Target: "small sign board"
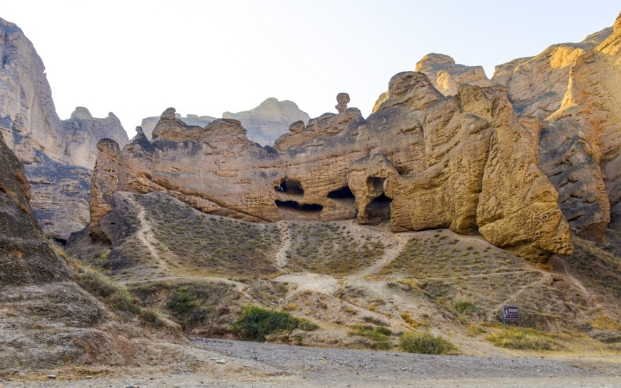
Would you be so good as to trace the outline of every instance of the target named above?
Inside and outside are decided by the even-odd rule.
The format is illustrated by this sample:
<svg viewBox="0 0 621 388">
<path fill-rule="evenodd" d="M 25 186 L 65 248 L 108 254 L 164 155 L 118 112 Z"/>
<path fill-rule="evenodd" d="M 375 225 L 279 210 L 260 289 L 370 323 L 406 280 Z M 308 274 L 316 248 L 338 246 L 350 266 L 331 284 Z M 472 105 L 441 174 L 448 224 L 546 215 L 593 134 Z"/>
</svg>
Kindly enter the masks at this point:
<svg viewBox="0 0 621 388">
<path fill-rule="evenodd" d="M 504 320 L 517 321 L 519 320 L 519 309 L 517 306 L 509 305 L 503 305 L 503 318 Z"/>
</svg>

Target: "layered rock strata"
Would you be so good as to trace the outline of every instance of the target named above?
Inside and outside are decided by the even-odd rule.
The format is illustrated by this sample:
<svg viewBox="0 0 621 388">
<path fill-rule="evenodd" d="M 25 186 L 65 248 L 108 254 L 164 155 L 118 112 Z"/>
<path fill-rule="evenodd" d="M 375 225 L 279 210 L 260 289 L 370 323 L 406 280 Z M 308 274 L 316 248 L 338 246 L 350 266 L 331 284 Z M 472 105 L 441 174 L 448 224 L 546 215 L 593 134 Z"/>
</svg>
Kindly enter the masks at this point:
<svg viewBox="0 0 621 388">
<path fill-rule="evenodd" d="M 470 84 L 483 87 L 491 86 L 492 82 L 488 79 L 482 66 L 469 66 L 457 64 L 454 59 L 447 55 L 431 53 L 425 56 L 416 64 L 415 71 L 424 73 L 428 76 L 433 86 L 445 96 L 449 96 L 457 94 L 458 88 L 461 84 Z"/>
<path fill-rule="evenodd" d="M 110 137 L 123 146 L 129 140 L 118 119 L 112 114 L 103 119 L 93 118 L 86 108 L 77 108 L 69 120 L 61 121 L 56 113 L 43 63 L 32 44 L 15 24 L 0 19 L 0 56 L 2 60 L 0 70 L 0 133 L 8 146 L 25 166 L 26 175 L 31 184 L 32 208 L 46 234 L 65 241 L 72 232 L 82 229 L 87 225 L 89 218 L 88 207 L 91 173 L 97 153 L 96 144 L 101 137 Z"/>
<path fill-rule="evenodd" d="M 203 127 L 190 127 L 176 117 L 173 108 L 165 110 L 153 133 L 153 141 L 149 141 L 142 132 L 120 152 L 117 166 L 109 166 L 111 149 L 117 150 L 111 141 L 99 154 L 95 175 L 107 181 L 94 184 L 108 192 L 96 192 L 91 203 L 91 214 L 104 215 L 109 207 L 98 198 L 112 198 L 114 191 L 141 193 L 162 191 L 204 212 L 258 222 L 271 222 L 281 220 L 340 220 L 357 218 L 361 223 L 390 221 L 393 231 L 417 230 L 442 227 L 469 234 L 479 231 L 488 240 L 533 261 L 546 261 L 551 254 L 571 252 L 568 228 L 557 205 L 557 192 L 537 166 L 536 139 L 514 113 L 502 89 L 462 86 L 456 96 L 444 97 L 421 72 L 398 73 L 390 82 L 389 89 L 375 113 L 365 120 L 356 108 L 344 108 L 337 114 L 328 113 L 307 122 L 291 124 L 291 132 L 278 139 L 274 148 L 261 146 L 247 139 L 246 131 L 238 120 L 219 119 Z M 113 170 L 118 172 L 116 178 L 107 173 Z M 91 232 L 98 228 L 91 223 Z"/>
<path fill-rule="evenodd" d="M 618 68 L 621 58 L 621 22 L 618 18 L 614 26 L 589 36 L 583 42 L 553 45 L 535 57 L 519 59 L 497 67 L 492 81 L 507 87 L 508 95 L 515 109 L 522 117 L 533 116 L 541 120 L 539 155 L 542 170 L 546 173 L 559 192 L 559 204 L 574 233 L 581 237 L 597 241 L 605 240 L 605 233 L 611 219 L 620 217 L 621 182 L 620 178 L 621 158 L 621 117 L 615 108 L 621 101 L 621 73 Z"/>
<path fill-rule="evenodd" d="M 221 118 L 239 120 L 246 130 L 249 139 L 262 145 L 270 145 L 274 144 L 275 140 L 287 132 L 290 125 L 297 121 L 302 121 L 307 124 L 310 118 L 308 114 L 300 109 L 294 102 L 286 100 L 280 101 L 275 98 L 268 98 L 256 107 L 250 110 L 235 113 L 231 112 L 224 112 Z"/>
</svg>

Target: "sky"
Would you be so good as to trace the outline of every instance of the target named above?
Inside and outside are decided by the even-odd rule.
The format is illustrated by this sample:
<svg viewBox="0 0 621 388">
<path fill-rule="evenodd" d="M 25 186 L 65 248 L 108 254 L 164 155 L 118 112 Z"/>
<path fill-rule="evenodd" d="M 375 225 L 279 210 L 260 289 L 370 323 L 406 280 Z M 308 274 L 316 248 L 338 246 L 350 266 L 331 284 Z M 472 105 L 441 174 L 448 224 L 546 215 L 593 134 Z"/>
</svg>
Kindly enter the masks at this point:
<svg viewBox="0 0 621 388">
<path fill-rule="evenodd" d="M 366 117 L 394 74 L 414 70 L 417 62 L 425 55 L 432 52 L 450 55 L 460 64 L 483 66 L 489 78 L 495 66 L 516 58 L 536 55 L 552 44 L 580 41 L 590 34 L 612 25 L 621 8 L 621 1 L 549 0 L 452 0 L 341 0 L 178 0 L 174 1 L 142 0 L 71 1 L 65 0 L 0 0 L 0 17 L 17 24 L 31 41 L 44 62 L 59 117 L 67 119 L 76 106 L 86 106 L 95 117 L 106 117 L 110 111 L 119 117 L 130 138 L 143 117 L 157 116 L 168 107 L 175 107 L 178 113 L 219 116 L 226 111 L 236 112 L 253 108 L 268 97 L 294 101 L 313 118 L 334 110 L 338 92 L 348 92 L 351 98 L 350 107 L 358 107 Z"/>
</svg>

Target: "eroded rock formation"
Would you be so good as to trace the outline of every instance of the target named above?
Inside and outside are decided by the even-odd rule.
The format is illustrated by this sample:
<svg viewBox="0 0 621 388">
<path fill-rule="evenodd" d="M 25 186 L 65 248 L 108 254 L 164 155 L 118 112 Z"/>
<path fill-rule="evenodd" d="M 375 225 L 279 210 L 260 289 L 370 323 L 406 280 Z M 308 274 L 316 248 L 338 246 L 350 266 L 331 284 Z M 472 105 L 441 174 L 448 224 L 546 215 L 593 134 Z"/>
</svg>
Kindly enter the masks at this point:
<svg viewBox="0 0 621 388">
<path fill-rule="evenodd" d="M 470 84 L 483 87 L 491 86 L 492 82 L 487 77 L 482 66 L 468 66 L 455 63 L 454 59 L 447 55 L 431 53 L 425 56 L 416 64 L 415 71 L 424 73 L 428 76 L 433 86 L 445 96 L 456 95 L 458 88 L 461 84 Z"/>
<path fill-rule="evenodd" d="M 61 121 L 56 113 L 43 63 L 32 44 L 15 24 L 0 19 L 0 56 L 2 60 L 0 71 L 0 133 L 8 146 L 25 166 L 26 175 L 31 184 L 32 207 L 45 233 L 65 241 L 71 233 L 85 228 L 89 220 L 88 205 L 91 173 L 97 154 L 96 144 L 101 137 L 109 137 L 123 145 L 129 140 L 118 119 L 112 114 L 103 119 L 93 118 L 85 108 L 77 108 L 69 120 Z"/>
<path fill-rule="evenodd" d="M 531 115 L 541 120 L 539 151 L 541 167 L 559 191 L 559 204 L 573 231 L 581 237 L 602 242 L 611 219 L 619 216 L 621 154 L 621 134 L 619 127 L 621 120 L 616 108 L 621 101 L 621 73 L 617 67 L 621 59 L 621 23 L 618 18 L 614 26 L 589 36 L 583 42 L 554 45 L 535 57 L 519 59 L 497 67 L 492 80 L 507 87 L 509 98 L 517 112 L 524 117 Z"/>
<path fill-rule="evenodd" d="M 262 145 L 272 145 L 282 135 L 286 133 L 291 124 L 298 121 L 308 122 L 310 118 L 308 114 L 300 109 L 294 102 L 286 100 L 280 101 L 275 98 L 268 98 L 256 107 L 250 110 L 235 113 L 231 112 L 223 112 L 222 118 L 239 120 L 246 130 L 249 139 Z"/>
<path fill-rule="evenodd" d="M 205 127 L 190 127 L 176 117 L 173 108 L 166 109 L 154 130 L 152 143 L 141 133 L 121 152 L 117 166 L 108 165 L 116 158 L 115 144 L 108 140 L 99 157 L 95 176 L 105 178 L 106 183 L 92 183 L 103 191 L 95 191 L 90 209 L 99 217 L 110 211 L 110 206 L 100 198 L 113 198 L 114 191 L 147 192 L 162 191 L 202 211 L 257 222 L 271 222 L 281 220 L 337 220 L 357 218 L 361 223 L 390 221 L 393 231 L 415 230 L 448 227 L 459 233 L 481 233 L 496 245 L 509 249 L 532 261 L 545 261 L 553 253 L 571 252 L 568 227 L 557 206 L 557 192 L 537 166 L 536 139 L 514 113 L 502 89 L 462 85 L 457 96 L 445 97 L 434 88 L 426 75 L 415 72 L 399 73 L 391 79 L 388 92 L 375 113 L 365 120 L 357 109 L 342 106 L 338 114 L 327 113 L 304 124 L 295 122 L 288 133 L 276 141 L 276 148 L 262 147 L 248 139 L 240 121 L 229 119 L 216 120 Z M 98 174 L 101 159 L 105 172 Z"/>
<path fill-rule="evenodd" d="M 208 116 L 200 116 L 192 114 L 188 114 L 187 116 L 183 116 L 175 112 L 175 117 L 181 120 L 188 125 L 192 126 L 196 126 L 203 127 L 211 122 L 216 120 L 216 117 Z M 152 134 L 160 118 L 159 116 L 151 116 L 143 119 L 141 123 L 141 129 L 148 140 L 152 140 Z"/>
</svg>

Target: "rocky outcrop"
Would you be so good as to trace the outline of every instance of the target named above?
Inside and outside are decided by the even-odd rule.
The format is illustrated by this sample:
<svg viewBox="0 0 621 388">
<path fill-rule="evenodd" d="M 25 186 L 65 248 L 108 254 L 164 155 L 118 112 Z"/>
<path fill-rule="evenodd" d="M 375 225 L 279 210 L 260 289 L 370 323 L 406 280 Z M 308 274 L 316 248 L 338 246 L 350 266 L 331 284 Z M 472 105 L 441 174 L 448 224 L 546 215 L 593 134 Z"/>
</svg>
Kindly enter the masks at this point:
<svg viewBox="0 0 621 388">
<path fill-rule="evenodd" d="M 90 206 L 90 211 L 91 221 L 89 227 L 89 233 L 95 241 L 100 241 L 109 242 L 105 235 L 100 229 L 100 219 L 112 210 L 112 198 L 110 194 L 116 189 L 118 182 L 118 168 L 120 155 L 120 151 L 118 143 L 111 139 L 103 139 L 98 142 L 97 147 L 100 151 L 92 178 Z"/>
<path fill-rule="evenodd" d="M 105 172 L 118 171 L 118 185 L 93 183 L 97 188 L 91 201 L 91 212 L 99 217 L 110 212 L 110 206 L 100 198 L 113 198 L 115 190 L 142 193 L 162 191 L 201 211 L 256 222 L 271 222 L 281 220 L 308 220 L 325 221 L 357 218 L 362 223 L 390 222 L 394 231 L 449 227 L 458 233 L 471 234 L 478 231 L 499 246 L 512 250 L 532 261 L 544 261 L 553 253 L 571 252 L 567 225 L 558 209 L 556 191 L 537 166 L 536 139 L 513 112 L 503 90 L 463 85 L 455 97 L 444 97 L 421 72 L 399 73 L 391 79 L 388 92 L 375 113 L 365 120 L 356 108 L 345 108 L 344 96 L 338 101 L 342 108 L 338 114 L 329 113 L 310 120 L 306 126 L 299 122 L 291 125 L 290 132 L 276 141 L 275 149 L 261 146 L 249 140 L 241 123 L 231 119 L 216 120 L 203 128 L 188 126 L 176 117 L 173 108 L 166 109 L 154 130 L 151 143 L 141 132 L 122 152 L 115 167 L 109 149 L 117 148 L 112 142 L 100 152 L 97 165 L 102 161 Z M 538 222 L 539 229 L 533 233 L 532 222 Z M 106 183 L 115 181 L 106 174 Z M 513 178 L 520 175 L 519 186 Z M 494 155 L 493 165 L 488 155 Z"/>
<path fill-rule="evenodd" d="M 619 129 L 620 118 L 614 106 L 621 102 L 619 87 L 621 83 L 621 74 L 615 66 L 620 60 L 619 47 L 620 35 L 618 18 L 614 27 L 605 29 L 588 37 L 582 42 L 553 45 L 535 57 L 519 59 L 497 67 L 492 80 L 507 87 L 509 98 L 517 112 L 523 117 L 534 116 L 541 120 L 539 155 L 542 169 L 559 191 L 559 205 L 573 232 L 581 237 L 597 241 L 605 240 L 605 232 L 612 218 L 617 217 L 617 205 L 621 197 L 619 168 L 621 164 L 621 133 Z"/>
<path fill-rule="evenodd" d="M 491 86 L 492 82 L 488 79 L 482 66 L 468 66 L 455 63 L 454 59 L 447 55 L 433 53 L 424 56 L 416 65 L 415 71 L 423 73 L 428 76 L 433 86 L 445 96 L 456 95 L 458 88 L 461 84 L 469 84 L 484 87 Z"/>
<path fill-rule="evenodd" d="M 175 112 L 175 117 L 179 119 L 189 126 L 196 126 L 203 127 L 211 122 L 216 120 L 216 117 L 206 116 L 200 116 L 192 114 L 188 114 L 187 116 L 183 116 Z M 143 119 L 140 127 L 148 140 L 152 140 L 152 133 L 160 118 L 159 116 L 154 116 L 152 117 L 148 117 Z"/>
<path fill-rule="evenodd" d="M 2 60 L 0 71 L 0 132 L 9 148 L 13 150 L 21 163 L 25 165 L 26 175 L 31 184 L 32 207 L 45 233 L 61 240 L 66 240 L 71 232 L 83 229 L 89 221 L 88 207 L 91 171 L 94 165 L 97 153 L 96 144 L 101 137 L 109 137 L 124 145 L 129 140 L 118 119 L 112 114 L 103 119 L 93 118 L 86 108 L 77 108 L 69 120 L 61 121 L 56 113 L 43 63 L 32 44 L 15 24 L 0 19 L 0 56 Z"/>
<path fill-rule="evenodd" d="M 226 119 L 235 119 L 240 121 L 242 125 L 247 131 L 249 139 L 262 145 L 272 145 L 281 135 L 285 134 L 292 123 L 299 121 L 308 122 L 310 118 L 308 114 L 298 108 L 294 102 L 286 100 L 279 101 L 275 98 L 268 98 L 256 107 L 248 111 L 244 111 L 235 113 L 229 112 L 224 112 L 222 117 Z"/>
<path fill-rule="evenodd" d="M 122 147 L 126 145 L 129 140 L 126 132 L 122 126 L 119 119 L 111 112 L 106 118 L 93 118 L 87 108 L 81 107 L 77 107 L 71 115 L 70 119 L 63 121 L 63 125 L 66 135 L 68 136 L 67 153 L 71 155 L 71 164 L 89 169 L 93 169 L 95 164 L 97 152 L 97 144 L 100 139 L 104 138 L 108 138 L 112 139 Z"/>
<path fill-rule="evenodd" d="M 69 280 L 69 273 L 63 263 L 55 254 L 45 240 L 30 206 L 30 188 L 23 166 L 1 138 L 0 140 L 0 227 L 2 231 L 0 238 L 0 286 L 10 284 L 25 284 Z"/>
</svg>

